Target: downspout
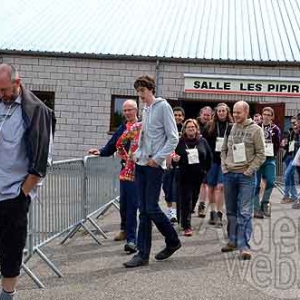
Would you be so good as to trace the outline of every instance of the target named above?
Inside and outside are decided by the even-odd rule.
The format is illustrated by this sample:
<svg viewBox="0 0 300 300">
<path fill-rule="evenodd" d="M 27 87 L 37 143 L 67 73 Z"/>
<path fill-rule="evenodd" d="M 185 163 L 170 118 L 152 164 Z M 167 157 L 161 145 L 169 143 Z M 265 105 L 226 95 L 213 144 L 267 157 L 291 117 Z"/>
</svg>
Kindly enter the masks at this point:
<svg viewBox="0 0 300 300">
<path fill-rule="evenodd" d="M 156 92 L 156 96 L 159 96 L 159 84 L 158 86 L 159 80 L 158 81 L 159 73 L 159 67 L 160 63 L 159 59 L 157 60 L 156 61 L 155 76 Z"/>
</svg>

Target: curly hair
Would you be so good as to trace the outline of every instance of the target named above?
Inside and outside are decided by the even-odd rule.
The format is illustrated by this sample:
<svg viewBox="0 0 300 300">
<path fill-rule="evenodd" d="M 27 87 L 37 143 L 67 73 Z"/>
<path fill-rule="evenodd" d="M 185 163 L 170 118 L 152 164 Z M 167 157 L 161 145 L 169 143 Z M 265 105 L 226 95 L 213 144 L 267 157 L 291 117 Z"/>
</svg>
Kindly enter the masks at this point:
<svg viewBox="0 0 300 300">
<path fill-rule="evenodd" d="M 144 75 L 146 76 L 142 76 L 138 77 L 134 83 L 134 87 L 136 91 L 138 87 L 145 87 L 150 90 L 152 90 L 153 94 L 155 94 L 155 79 L 152 77 L 148 75 Z"/>
</svg>

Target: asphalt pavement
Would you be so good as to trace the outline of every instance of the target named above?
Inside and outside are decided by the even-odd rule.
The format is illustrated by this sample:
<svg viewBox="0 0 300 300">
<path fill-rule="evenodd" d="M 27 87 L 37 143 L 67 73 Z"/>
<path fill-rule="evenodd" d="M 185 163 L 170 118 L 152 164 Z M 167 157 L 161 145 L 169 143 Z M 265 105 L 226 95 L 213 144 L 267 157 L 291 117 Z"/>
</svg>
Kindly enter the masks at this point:
<svg viewBox="0 0 300 300">
<path fill-rule="evenodd" d="M 124 243 L 112 241 L 114 236 L 118 231 L 119 225 L 119 214 L 113 207 L 101 218 L 97 222 L 109 237 L 106 241 L 102 236 L 97 236 L 103 245 L 98 245 L 92 238 L 81 231 L 65 244 L 61 246 L 59 238 L 41 248 L 65 276 L 59 279 L 36 254 L 27 264 L 31 269 L 45 285 L 45 289 L 41 289 L 23 272 L 18 285 L 18 293 L 16 299 L 29 300 L 41 299 L 45 300 L 82 299 L 86 300 L 93 299 L 151 300 L 216 299 L 258 300 L 281 299 L 300 299 L 300 272 L 299 263 L 300 259 L 299 218 L 300 211 L 292 209 L 290 204 L 280 204 L 281 195 L 276 188 L 272 196 L 272 214 L 271 218 L 260 220 L 254 219 L 254 232 L 251 244 L 254 257 L 249 261 L 241 261 L 237 252 L 226 254 L 221 253 L 220 249 L 226 242 L 226 226 L 220 229 L 208 224 L 208 214 L 204 220 L 193 215 L 192 221 L 194 228 L 194 235 L 190 237 L 184 237 L 183 232 L 178 229 L 183 246 L 180 250 L 167 260 L 162 262 L 155 261 L 154 255 L 164 247 L 164 239 L 153 226 L 153 241 L 150 265 L 133 269 L 125 269 L 122 264 L 131 258 L 123 250 Z"/>
</svg>

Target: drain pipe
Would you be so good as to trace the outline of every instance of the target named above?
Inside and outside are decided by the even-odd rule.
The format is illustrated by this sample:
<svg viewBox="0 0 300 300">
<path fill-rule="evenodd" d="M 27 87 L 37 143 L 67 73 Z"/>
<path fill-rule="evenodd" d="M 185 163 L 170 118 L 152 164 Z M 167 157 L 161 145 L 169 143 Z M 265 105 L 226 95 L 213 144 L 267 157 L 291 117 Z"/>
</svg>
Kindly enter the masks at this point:
<svg viewBox="0 0 300 300">
<path fill-rule="evenodd" d="M 159 80 L 158 82 L 159 71 L 159 67 L 160 63 L 159 59 L 157 60 L 156 61 L 155 76 L 156 92 L 156 96 L 160 95 L 159 94 L 159 88 L 158 84 Z"/>
</svg>

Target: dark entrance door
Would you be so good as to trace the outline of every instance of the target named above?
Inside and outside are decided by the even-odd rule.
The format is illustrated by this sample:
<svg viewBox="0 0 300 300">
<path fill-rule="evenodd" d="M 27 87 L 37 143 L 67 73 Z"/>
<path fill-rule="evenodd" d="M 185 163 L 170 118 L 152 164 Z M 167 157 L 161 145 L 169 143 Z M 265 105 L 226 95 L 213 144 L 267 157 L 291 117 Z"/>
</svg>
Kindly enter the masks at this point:
<svg viewBox="0 0 300 300">
<path fill-rule="evenodd" d="M 230 108 L 232 113 L 233 106 L 235 102 L 227 101 L 215 101 L 195 100 L 172 100 L 168 102 L 170 103 L 172 107 L 176 106 L 180 106 L 185 110 L 186 118 L 186 119 L 191 118 L 198 118 L 200 109 L 206 106 L 210 106 L 213 110 L 217 105 L 217 104 L 223 102 L 227 104 Z M 250 115 L 252 116 L 255 112 L 255 103 L 249 103 L 250 109 Z"/>
<path fill-rule="evenodd" d="M 168 100 L 172 107 L 179 106 L 183 107 L 186 115 L 186 119 L 191 118 L 197 118 L 199 114 L 200 109 L 205 106 L 209 106 L 212 108 L 216 107 L 219 102 L 225 102 L 230 108 L 232 113 L 233 106 L 235 102 L 229 101 L 216 101 L 194 100 L 185 100 Z M 248 102 L 250 109 L 250 115 L 252 118 L 255 113 L 262 113 L 262 108 L 268 106 L 274 108 L 275 116 L 274 123 L 279 126 L 282 131 L 284 129 L 285 113 L 285 103 L 270 103 L 266 102 L 264 103 L 252 102 Z"/>
<path fill-rule="evenodd" d="M 284 128 L 285 114 L 285 103 L 255 103 L 255 111 L 258 113 L 262 114 L 262 109 L 265 107 L 269 107 L 273 108 L 275 114 L 274 123 L 278 126 L 279 126 L 282 132 L 283 132 Z"/>
</svg>

